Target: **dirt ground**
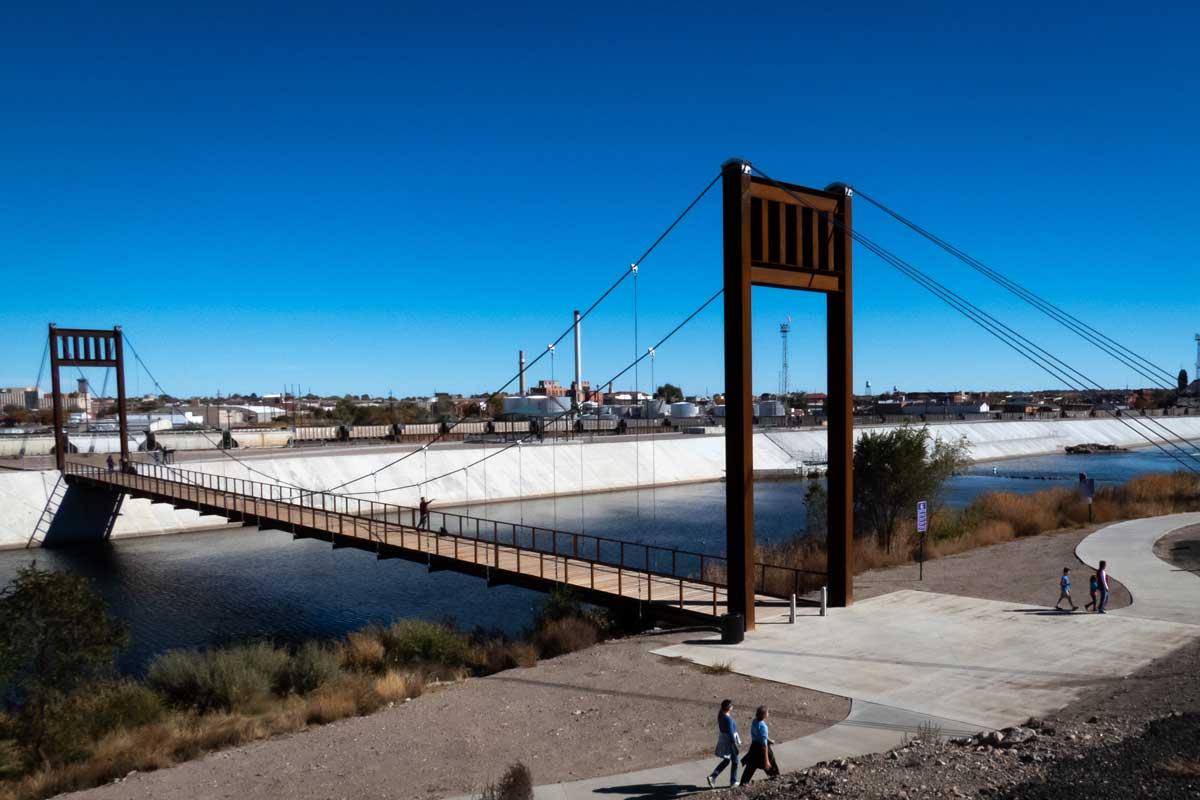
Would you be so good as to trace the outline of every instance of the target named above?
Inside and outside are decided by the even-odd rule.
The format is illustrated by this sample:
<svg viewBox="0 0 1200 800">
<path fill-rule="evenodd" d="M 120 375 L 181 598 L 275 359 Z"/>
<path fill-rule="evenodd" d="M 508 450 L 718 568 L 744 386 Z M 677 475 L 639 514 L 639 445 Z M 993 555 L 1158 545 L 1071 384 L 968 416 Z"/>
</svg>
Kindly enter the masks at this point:
<svg viewBox="0 0 1200 800">
<path fill-rule="evenodd" d="M 904 589 L 919 590 L 1051 607 L 1058 598 L 1059 580 L 1063 566 L 1071 569 L 1073 599 L 1081 610 L 1088 601 L 1088 578 L 1092 571 L 1075 556 L 1075 546 L 1096 528 L 1086 528 L 1025 538 L 927 562 L 924 566 L 924 581 L 918 580 L 918 565 L 914 564 L 869 571 L 857 576 L 855 583 L 855 598 L 862 599 Z M 1131 601 L 1128 589 L 1112 576 L 1120 576 L 1120 564 L 1109 564 L 1111 595 L 1108 607 L 1114 609 L 1128 606 Z"/>
<path fill-rule="evenodd" d="M 847 699 L 731 674 L 709 674 L 692 665 L 652 655 L 648 650 L 696 635 L 680 633 L 615 641 L 536 665 L 452 685 L 378 713 L 215 754 L 162 772 L 142 774 L 73 796 L 112 799 L 184 797 L 195 800 L 254 797 L 284 797 L 294 800 L 361 797 L 430 798 L 471 792 L 496 779 L 513 761 L 524 761 L 538 784 L 611 774 L 705 757 L 714 747 L 714 719 L 721 699 L 732 698 L 745 718 L 760 703 L 772 707 L 772 734 L 789 741 L 842 720 L 850 709 Z"/>
<path fill-rule="evenodd" d="M 1195 572 L 1200 571 L 1200 525 L 1193 525 L 1178 530 L 1162 538 L 1155 543 L 1154 552 L 1157 557 L 1181 569 Z"/>
<path fill-rule="evenodd" d="M 652 656 L 651 643 L 640 637 L 609 643 L 525 668 L 445 687 L 408 703 L 370 715 L 219 753 L 157 773 L 141 774 L 75 796 L 107 800 L 130 800 L 182 796 L 197 800 L 252 797 L 287 797 L 291 800 L 360 797 L 432 798 L 476 791 L 518 759 L 528 764 L 538 784 L 613 774 L 704 757 L 713 749 L 712 721 L 721 698 L 730 697 L 745 711 L 761 703 L 772 707 L 773 731 L 784 742 L 842 720 L 850 708 L 846 699 L 730 674 L 711 675 L 691 665 Z M 1047 606 L 1055 603 L 1062 566 L 1072 567 L 1077 605 L 1086 604 L 1088 569 L 1074 556 L 1074 547 L 1091 529 L 1030 537 L 926 563 L 922 582 L 916 564 L 871 571 L 856 578 L 856 596 L 861 599 L 907 588 Z M 1110 605 L 1115 608 L 1130 604 L 1128 591 L 1116 581 Z M 671 634 L 655 637 L 654 646 L 665 646 L 695 634 Z"/>
</svg>

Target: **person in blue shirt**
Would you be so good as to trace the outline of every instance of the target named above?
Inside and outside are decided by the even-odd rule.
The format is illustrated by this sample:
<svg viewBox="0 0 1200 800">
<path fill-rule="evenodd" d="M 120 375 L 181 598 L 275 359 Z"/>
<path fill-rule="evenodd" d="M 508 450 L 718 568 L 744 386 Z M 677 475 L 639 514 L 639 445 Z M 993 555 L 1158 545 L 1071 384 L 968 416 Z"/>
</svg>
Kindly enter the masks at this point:
<svg viewBox="0 0 1200 800">
<path fill-rule="evenodd" d="M 742 762 L 744 769 L 740 786 L 747 786 L 756 770 L 761 769 L 765 771 L 769 777 L 775 777 L 779 775 L 779 769 L 771 747 L 774 742 L 769 736 L 769 730 L 767 722 L 769 715 L 769 709 L 765 706 L 760 706 L 756 711 L 755 718 L 751 726 L 752 743 L 749 750 Z"/>
<path fill-rule="evenodd" d="M 717 718 L 718 738 L 714 754 L 722 759 L 707 778 L 708 786 L 715 789 L 715 780 L 726 767 L 730 767 L 730 787 L 737 784 L 739 749 L 741 742 L 736 723 L 732 715 L 733 701 L 728 699 L 722 701 Z"/>
<path fill-rule="evenodd" d="M 1070 569 L 1064 566 L 1060 581 L 1060 594 L 1055 606 L 1055 610 L 1061 610 L 1060 605 L 1065 598 L 1070 605 L 1072 612 L 1078 608 L 1073 602 L 1071 595 L 1071 582 L 1069 574 Z"/>
</svg>

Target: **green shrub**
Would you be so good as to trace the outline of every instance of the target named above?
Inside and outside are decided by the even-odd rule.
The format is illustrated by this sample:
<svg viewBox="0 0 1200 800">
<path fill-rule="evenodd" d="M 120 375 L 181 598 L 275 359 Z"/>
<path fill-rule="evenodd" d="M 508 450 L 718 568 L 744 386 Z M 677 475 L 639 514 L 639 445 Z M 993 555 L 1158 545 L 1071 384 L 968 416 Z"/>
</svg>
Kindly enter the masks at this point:
<svg viewBox="0 0 1200 800">
<path fill-rule="evenodd" d="M 274 688 L 277 694 L 284 695 L 291 693 L 305 695 L 337 679 L 341 672 L 339 652 L 315 642 L 309 642 L 301 646 L 288 660 L 278 675 L 278 679 Z"/>
<path fill-rule="evenodd" d="M 73 698 L 81 722 L 88 736 L 96 741 L 112 731 L 134 728 L 158 721 L 163 715 L 164 708 L 161 697 L 147 686 L 128 680 L 89 685 L 77 692 Z"/>
<path fill-rule="evenodd" d="M 467 636 L 447 625 L 418 620 L 403 620 L 393 624 L 381 632 L 380 641 L 385 650 L 387 662 L 392 665 L 404 665 L 421 664 L 453 668 L 469 666 L 471 646 Z"/>
<path fill-rule="evenodd" d="M 170 651 L 158 657 L 151 665 L 148 675 L 149 684 L 175 706 L 194 708 L 202 712 L 216 710 L 254 710 L 268 700 L 274 689 L 284 683 L 283 675 L 288 665 L 289 657 L 286 651 L 268 644 L 260 643 L 204 652 L 192 651 Z"/>
</svg>

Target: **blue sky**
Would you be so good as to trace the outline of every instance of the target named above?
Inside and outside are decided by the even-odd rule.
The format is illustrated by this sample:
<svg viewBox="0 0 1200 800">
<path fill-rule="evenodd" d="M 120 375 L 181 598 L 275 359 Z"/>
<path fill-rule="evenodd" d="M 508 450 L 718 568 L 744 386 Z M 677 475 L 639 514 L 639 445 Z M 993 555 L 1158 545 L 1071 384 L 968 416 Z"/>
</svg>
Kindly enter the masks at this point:
<svg viewBox="0 0 1200 800">
<path fill-rule="evenodd" d="M 1193 364 L 1200 277 L 1194 188 L 1200 175 L 1196 6 L 1090 3 L 905 3 L 785 4 L 763 14 L 720 4 L 458 4 L 204 4 L 204 8 L 50 3 L 7 8 L 0 36 L 0 257 L 2 264 L 0 386 L 33 381 L 48 321 L 74 326 L 122 325 L 166 389 L 174 394 L 274 390 L 291 383 L 320 392 L 416 393 L 490 390 L 512 376 L 518 348 L 536 354 L 626 267 L 731 155 L 749 157 L 774 176 L 814 186 L 845 180 L 873 194 L 1172 370 Z M 948 389 L 1046 385 L 1052 381 L 876 259 L 861 250 L 856 259 L 856 386 Z M 719 203 L 714 192 L 642 267 L 638 281 L 638 349 L 659 336 L 721 285 Z M 1139 385 L 1141 379 L 994 290 L 860 201 L 856 226 L 1112 386 Z M 823 302 L 818 295 L 755 290 L 755 389 L 778 387 L 780 321 L 792 315 L 791 386 L 817 392 L 824 385 Z M 654 375 L 692 392 L 719 391 L 723 378 L 719 302 L 658 353 Z M 604 381 L 635 354 L 632 287 L 628 281 L 585 325 L 585 377 Z M 570 346 L 555 358 L 555 377 L 570 379 Z M 130 387 L 151 390 L 148 378 L 130 373 Z M 550 377 L 546 361 L 530 377 Z"/>
</svg>

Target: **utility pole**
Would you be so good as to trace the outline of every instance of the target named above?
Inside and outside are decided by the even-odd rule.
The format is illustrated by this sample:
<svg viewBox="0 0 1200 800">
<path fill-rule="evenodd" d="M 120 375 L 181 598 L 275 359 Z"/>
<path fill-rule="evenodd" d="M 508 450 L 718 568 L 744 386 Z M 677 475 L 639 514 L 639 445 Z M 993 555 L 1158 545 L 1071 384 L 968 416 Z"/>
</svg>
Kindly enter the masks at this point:
<svg viewBox="0 0 1200 800">
<path fill-rule="evenodd" d="M 786 321 L 780 325 L 780 331 L 782 342 L 782 356 L 781 379 L 780 396 L 786 405 L 789 388 L 788 338 L 789 336 L 791 318 L 789 314 Z"/>
</svg>

